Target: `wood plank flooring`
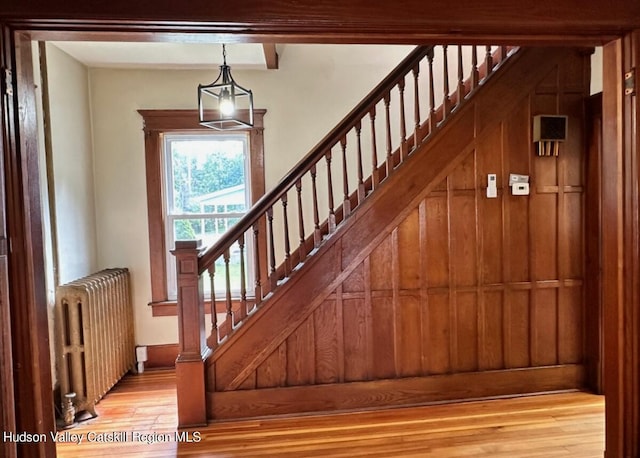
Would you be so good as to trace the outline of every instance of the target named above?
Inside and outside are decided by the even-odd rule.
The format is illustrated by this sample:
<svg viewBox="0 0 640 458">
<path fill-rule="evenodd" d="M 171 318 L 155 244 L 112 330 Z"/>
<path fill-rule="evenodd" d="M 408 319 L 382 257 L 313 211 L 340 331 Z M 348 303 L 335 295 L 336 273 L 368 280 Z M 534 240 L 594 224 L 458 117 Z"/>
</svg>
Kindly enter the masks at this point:
<svg viewBox="0 0 640 458">
<path fill-rule="evenodd" d="M 155 371 L 126 377 L 96 406 L 100 416 L 67 431 L 82 436 L 82 443 L 57 443 L 59 457 L 171 457 L 175 456 L 208 457 L 442 457 L 546 457 L 599 458 L 603 456 L 604 442 L 604 398 L 586 393 L 564 393 L 487 401 L 326 415 L 222 422 L 187 432 L 190 442 L 176 440 L 175 380 L 173 371 Z M 111 439 L 120 442 L 102 442 Z"/>
</svg>

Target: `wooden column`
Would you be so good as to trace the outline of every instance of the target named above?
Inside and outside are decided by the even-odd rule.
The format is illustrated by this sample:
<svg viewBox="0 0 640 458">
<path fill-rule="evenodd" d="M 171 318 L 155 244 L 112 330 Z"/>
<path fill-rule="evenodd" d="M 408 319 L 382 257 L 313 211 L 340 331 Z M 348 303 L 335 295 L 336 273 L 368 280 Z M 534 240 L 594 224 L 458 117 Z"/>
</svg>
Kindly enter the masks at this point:
<svg viewBox="0 0 640 458">
<path fill-rule="evenodd" d="M 201 241 L 177 241 L 172 252 L 176 258 L 176 265 L 178 304 L 179 354 L 176 363 L 176 379 L 178 418 L 178 427 L 190 427 L 206 425 L 207 421 L 204 363 L 210 352 L 206 344 L 204 303 L 203 294 L 203 279 L 198 273 L 198 258 L 201 246 Z"/>
<path fill-rule="evenodd" d="M 638 303 L 640 295 L 639 268 L 640 260 L 638 215 L 640 211 L 640 171 L 638 167 L 639 133 L 639 104 L 635 89 L 626 92 L 625 75 L 630 73 L 638 87 L 638 66 L 640 62 L 640 32 L 637 31 L 604 46 L 603 69 L 603 154 L 602 168 L 603 188 L 602 216 L 604 223 L 602 254 L 605 350 L 606 440 L 605 458 L 637 457 L 640 438 L 640 423 L 638 417 L 639 388 L 638 383 L 638 348 L 640 343 Z"/>
</svg>

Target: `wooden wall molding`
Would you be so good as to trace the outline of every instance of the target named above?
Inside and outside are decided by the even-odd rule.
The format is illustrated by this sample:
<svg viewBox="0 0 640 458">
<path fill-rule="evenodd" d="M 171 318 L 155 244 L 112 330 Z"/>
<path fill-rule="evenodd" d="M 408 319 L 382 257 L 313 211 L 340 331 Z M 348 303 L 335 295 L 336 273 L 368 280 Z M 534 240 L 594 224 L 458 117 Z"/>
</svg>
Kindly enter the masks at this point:
<svg viewBox="0 0 640 458">
<path fill-rule="evenodd" d="M 454 4 L 445 0 L 433 0 L 426 4 L 417 0 L 404 1 L 401 7 L 389 2 L 363 3 L 332 0 L 321 2 L 305 0 L 293 4 L 284 0 L 273 0 L 268 5 L 249 0 L 238 0 L 212 13 L 210 4 L 203 0 L 191 1 L 188 10 L 178 3 L 155 4 L 151 9 L 147 5 L 118 0 L 107 2 L 72 0 L 23 0 L 3 5 L 0 18 L 26 28 L 45 30 L 77 30 L 89 35 L 101 30 L 109 30 L 108 23 L 117 23 L 120 30 L 146 32 L 147 40 L 155 32 L 163 32 L 167 39 L 176 39 L 174 33 L 182 33 L 193 41 L 219 41 L 229 34 L 237 39 L 280 43 L 293 41 L 416 43 L 421 41 L 482 40 L 498 31 L 503 39 L 512 45 L 519 41 L 538 42 L 560 41 L 566 45 L 572 42 L 590 40 L 592 44 L 640 26 L 640 7 L 635 0 L 622 0 L 604 5 L 600 0 L 560 0 L 542 5 L 525 2 L 506 2 L 499 0 L 463 0 Z"/>
<path fill-rule="evenodd" d="M 576 389 L 583 385 L 583 367 L 574 365 L 482 372 L 425 377 L 414 377 L 402 379 L 292 387 L 207 393 L 208 410 L 216 420 L 257 417 L 272 415 L 343 410 L 352 410 L 427 404 L 437 402 L 468 399 L 490 398 Z"/>
</svg>

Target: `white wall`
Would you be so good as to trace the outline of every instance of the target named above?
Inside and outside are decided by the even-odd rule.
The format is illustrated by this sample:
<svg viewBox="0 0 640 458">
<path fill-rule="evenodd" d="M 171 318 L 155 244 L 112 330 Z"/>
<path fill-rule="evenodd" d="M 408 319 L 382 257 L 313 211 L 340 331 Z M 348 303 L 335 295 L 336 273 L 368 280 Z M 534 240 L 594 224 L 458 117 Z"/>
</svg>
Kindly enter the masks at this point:
<svg viewBox="0 0 640 458">
<path fill-rule="evenodd" d="M 172 317 L 153 318 L 148 304 L 151 300 L 143 132 L 138 109 L 196 109 L 197 84 L 212 82 L 218 71 L 139 70 L 91 69 L 89 73 L 93 123 L 96 212 L 99 267 L 126 266 L 132 271 L 137 343 L 147 345 L 178 342 L 176 319 Z M 238 83 L 253 90 L 256 108 L 267 108 L 265 119 L 265 162 L 266 188 L 270 188 L 382 79 L 413 47 L 360 46 L 286 45 L 280 48 L 280 69 L 268 71 L 232 71 Z"/>
<path fill-rule="evenodd" d="M 49 82 L 50 114 L 56 207 L 57 237 L 57 251 L 59 263 L 59 280 L 62 284 L 92 273 L 97 269 L 97 256 L 93 170 L 92 138 L 88 68 L 54 46 L 47 45 L 47 62 Z"/>
</svg>

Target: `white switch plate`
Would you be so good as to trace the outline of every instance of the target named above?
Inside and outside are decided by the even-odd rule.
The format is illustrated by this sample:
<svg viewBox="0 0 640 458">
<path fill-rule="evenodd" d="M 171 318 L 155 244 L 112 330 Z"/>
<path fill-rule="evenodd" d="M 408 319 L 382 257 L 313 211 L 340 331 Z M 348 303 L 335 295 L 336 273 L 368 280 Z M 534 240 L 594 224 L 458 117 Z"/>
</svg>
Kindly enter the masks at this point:
<svg viewBox="0 0 640 458">
<path fill-rule="evenodd" d="M 512 185 L 512 194 L 515 195 L 529 195 L 529 183 L 516 183 Z"/>
<path fill-rule="evenodd" d="M 488 184 L 486 192 L 487 198 L 497 198 L 497 178 L 496 174 L 488 174 Z"/>
</svg>

